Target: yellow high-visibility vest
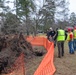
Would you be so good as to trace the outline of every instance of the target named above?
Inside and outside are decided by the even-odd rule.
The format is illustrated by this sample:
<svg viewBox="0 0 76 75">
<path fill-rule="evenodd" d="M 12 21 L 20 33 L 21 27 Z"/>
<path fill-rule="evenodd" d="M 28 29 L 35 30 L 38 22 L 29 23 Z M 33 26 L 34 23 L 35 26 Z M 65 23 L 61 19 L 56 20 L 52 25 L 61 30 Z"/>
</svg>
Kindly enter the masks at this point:
<svg viewBox="0 0 76 75">
<path fill-rule="evenodd" d="M 61 29 L 60 30 L 59 28 L 58 33 L 57 41 L 64 41 L 65 39 L 65 31 Z"/>
<path fill-rule="evenodd" d="M 74 39 L 76 39 L 76 30 L 74 30 L 73 33 Z"/>
<path fill-rule="evenodd" d="M 68 32 L 67 41 L 68 41 L 72 40 L 70 38 L 71 33 L 73 36 L 73 33 L 71 31 L 69 34 Z M 73 38 L 72 39 L 73 41 Z"/>
</svg>

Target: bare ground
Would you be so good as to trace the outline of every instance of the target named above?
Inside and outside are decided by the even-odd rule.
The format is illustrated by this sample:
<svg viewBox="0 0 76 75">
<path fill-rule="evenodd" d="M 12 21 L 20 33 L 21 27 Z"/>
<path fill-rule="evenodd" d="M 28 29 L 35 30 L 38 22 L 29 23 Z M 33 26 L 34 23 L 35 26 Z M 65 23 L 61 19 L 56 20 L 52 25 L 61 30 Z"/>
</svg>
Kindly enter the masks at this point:
<svg viewBox="0 0 76 75">
<path fill-rule="evenodd" d="M 54 51 L 55 52 L 54 57 L 54 63 L 56 70 L 55 74 L 53 75 L 76 75 L 76 51 L 75 54 L 69 54 L 69 52 L 67 42 L 65 42 L 65 50 L 64 57 L 60 58 L 56 57 L 59 55 L 57 55 L 58 53 L 57 46 Z M 40 51 L 44 53 L 43 56 L 33 56 L 31 59 L 30 57 L 26 59 L 25 60 L 25 69 L 26 75 L 34 75 L 34 73 L 40 64 L 46 53 L 46 51 L 44 47 L 40 46 L 33 46 L 33 49 L 37 51 Z M 7 53 L 2 53 L 5 54 Z M 11 52 L 11 51 L 10 50 L 10 52 Z M 10 53 L 9 52 L 9 54 L 10 54 Z M 0 55 L 1 55 L 1 54 L 0 53 Z M 25 56 L 25 58 L 26 58 L 26 57 Z M 47 75 L 47 74 L 46 73 L 46 75 Z"/>
<path fill-rule="evenodd" d="M 34 51 L 42 52 L 45 53 L 41 56 L 35 56 L 30 59 L 25 60 L 25 70 L 26 72 L 25 71 L 26 75 L 34 75 L 34 73 L 40 64 L 46 53 L 46 51 L 44 47 L 40 46 L 33 46 Z"/>
<path fill-rule="evenodd" d="M 58 51 L 56 46 L 55 51 L 55 56 L 54 59 L 55 57 L 54 62 L 56 69 L 56 71 L 54 75 L 76 75 L 76 51 L 75 54 L 69 54 L 69 52 L 67 42 L 65 44 L 65 50 L 64 57 L 60 58 L 57 58 L 57 55 Z"/>
<path fill-rule="evenodd" d="M 56 71 L 54 75 L 76 75 L 76 51 L 75 54 L 69 54 L 69 52 L 67 42 L 65 44 L 65 52 L 64 57 L 60 58 L 57 57 L 57 52 L 58 54 L 57 50 L 58 51 L 56 46 L 55 50 L 54 61 L 54 66 L 55 64 Z M 29 63 L 26 64 L 25 62 L 26 68 L 26 75 L 33 75 L 36 70 L 40 64 L 42 60 L 45 55 L 45 53 L 43 56 L 39 57 L 37 56 L 27 61 Z M 38 46 L 37 49 L 46 51 L 42 46 L 42 48 Z M 31 65 L 31 63 L 32 63 L 32 64 Z M 46 73 L 46 75 L 47 75 L 47 74 Z"/>
</svg>

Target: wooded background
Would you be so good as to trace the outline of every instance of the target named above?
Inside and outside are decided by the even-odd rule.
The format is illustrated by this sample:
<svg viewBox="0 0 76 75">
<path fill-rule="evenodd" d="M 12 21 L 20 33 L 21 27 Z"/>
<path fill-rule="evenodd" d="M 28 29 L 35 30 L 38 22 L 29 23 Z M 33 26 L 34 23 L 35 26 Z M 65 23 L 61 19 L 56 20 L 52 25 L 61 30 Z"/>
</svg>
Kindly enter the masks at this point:
<svg viewBox="0 0 76 75">
<path fill-rule="evenodd" d="M 46 32 L 51 26 L 55 31 L 56 29 L 56 28 L 60 27 L 65 29 L 68 26 L 72 26 L 72 27 L 76 25 L 76 15 L 73 11 L 71 14 L 69 14 L 69 10 L 68 5 L 69 7 L 69 2 L 68 2 L 65 0 L 46 0 L 43 2 L 43 6 L 41 2 L 42 7 L 38 6 L 36 2 L 36 0 L 16 0 L 10 1 L 12 0 L 8 1 L 10 0 L 0 0 L 0 32 L 5 34 L 9 34 L 22 32 L 26 34 L 27 35 L 32 34 L 36 35 L 38 33 L 42 33 Z M 11 5 L 9 6 L 10 3 L 13 3 L 14 5 L 13 9 L 11 9 Z M 37 9 L 38 8 L 40 9 Z"/>
</svg>

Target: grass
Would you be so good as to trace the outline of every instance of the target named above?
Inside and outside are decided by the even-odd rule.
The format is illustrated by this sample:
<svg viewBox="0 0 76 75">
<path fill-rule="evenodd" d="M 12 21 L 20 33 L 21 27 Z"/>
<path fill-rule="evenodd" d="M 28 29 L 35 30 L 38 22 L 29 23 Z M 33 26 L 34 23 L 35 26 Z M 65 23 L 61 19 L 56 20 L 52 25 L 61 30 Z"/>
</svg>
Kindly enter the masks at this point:
<svg viewBox="0 0 76 75">
<path fill-rule="evenodd" d="M 54 51 L 55 52 L 54 55 L 54 63 L 56 70 L 55 74 L 53 75 L 76 75 L 76 51 L 75 54 L 69 54 L 68 45 L 67 41 L 66 43 L 65 41 L 65 50 L 64 57 L 60 58 L 56 57 L 59 55 L 57 55 L 58 53 L 57 46 Z M 25 60 L 25 69 L 26 75 L 34 75 L 34 73 L 40 64 L 42 60 L 45 55 L 44 56 L 32 58 L 27 60 L 26 62 Z M 40 46 L 36 47 L 36 50 L 40 50 L 41 52 L 41 50 L 46 51 L 45 48 L 44 48 Z M 47 75 L 47 74 L 46 73 L 46 75 Z"/>
<path fill-rule="evenodd" d="M 56 70 L 55 74 L 53 75 L 76 75 L 76 51 L 75 54 L 69 54 L 68 45 L 67 41 L 66 43 L 65 41 L 65 50 L 64 57 L 60 58 L 57 57 L 58 51 L 56 46 L 54 53 L 55 51 L 54 58 L 54 63 Z M 37 57 L 31 60 L 32 61 L 32 65 L 29 61 L 28 64 L 30 68 L 29 68 L 25 71 L 27 71 L 27 74 L 25 75 L 33 75 L 36 70 L 40 64 L 44 56 L 40 57 Z M 39 50 L 42 49 L 41 47 L 37 47 Z M 44 49 L 45 48 L 43 48 L 43 49 Z"/>
<path fill-rule="evenodd" d="M 76 51 L 75 54 L 69 54 L 68 44 L 69 43 L 65 42 L 65 48 L 64 46 L 65 50 L 64 57 L 60 58 L 57 58 L 57 55 L 58 51 L 56 46 L 55 50 L 55 54 L 54 59 L 55 57 L 54 62 L 56 69 L 55 75 L 76 75 Z"/>
<path fill-rule="evenodd" d="M 57 50 L 57 47 L 55 48 L 55 50 L 54 50 L 55 53 L 54 53 L 54 64 L 56 69 L 56 71 L 54 75 L 76 75 L 76 51 L 75 54 L 69 54 L 69 49 L 68 49 L 68 42 L 65 42 L 65 44 L 64 44 L 64 57 L 60 58 L 57 57 L 58 56 L 58 50 Z M 44 56 L 43 57 L 39 57 L 35 59 L 32 59 L 34 64 L 33 65 L 31 63 L 30 66 L 31 68 L 28 69 L 27 72 L 29 72 L 30 74 L 27 74 L 27 75 L 33 75 L 37 68 L 37 69 Z M 37 36 L 42 36 L 42 37 L 44 36 L 44 37 L 46 37 L 46 34 L 39 34 Z M 35 65 L 35 66 L 32 66 Z M 40 49 L 40 47 L 39 48 Z"/>
</svg>

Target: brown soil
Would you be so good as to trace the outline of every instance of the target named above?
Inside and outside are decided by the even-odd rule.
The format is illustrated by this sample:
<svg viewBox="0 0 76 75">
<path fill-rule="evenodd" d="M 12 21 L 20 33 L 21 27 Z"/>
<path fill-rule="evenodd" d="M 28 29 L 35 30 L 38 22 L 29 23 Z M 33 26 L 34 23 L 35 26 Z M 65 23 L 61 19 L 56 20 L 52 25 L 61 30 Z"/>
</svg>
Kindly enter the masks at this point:
<svg viewBox="0 0 76 75">
<path fill-rule="evenodd" d="M 7 36 L 0 36 L 0 74 L 7 73 L 9 73 L 8 69 L 10 69 L 11 71 L 12 67 L 12 66 L 17 58 L 19 57 L 21 53 L 25 53 L 24 54 L 26 57 L 27 60 L 30 56 L 31 58 L 37 53 L 34 53 L 33 49 L 30 43 L 26 41 L 26 40 L 22 34 L 18 35 L 20 34 L 15 34 L 13 38 L 10 38 L 8 34 L 8 38 L 5 37 Z"/>
<path fill-rule="evenodd" d="M 20 35 L 16 34 L 14 35 L 12 36 L 14 37 L 11 37 L 7 36 L 9 37 L 1 36 L 0 39 L 0 48 L 1 46 L 0 53 L 0 75 L 5 74 L 7 74 L 13 70 L 12 67 L 12 66 L 21 53 L 24 53 L 25 60 L 25 64 L 27 65 L 25 65 L 26 71 L 26 75 L 33 75 L 35 71 L 39 65 L 41 61 L 46 53 L 46 51 L 44 47 L 40 46 L 35 46 L 31 47 L 33 46 L 27 41 L 26 40 L 23 36 L 24 35 Z M 33 66 L 35 66 L 31 74 L 30 70 L 31 71 L 33 67 Z M 35 60 L 38 59 L 38 61 Z"/>
<path fill-rule="evenodd" d="M 30 43 L 25 40 L 26 41 L 19 39 L 18 41 L 18 37 L 17 40 L 15 37 L 15 39 L 8 41 L 10 40 L 4 41 L 4 44 L 0 39 L 0 67 L 2 67 L 0 71 L 3 73 L 9 73 L 8 70 L 9 67 L 11 70 L 11 65 L 13 64 L 20 54 L 22 51 L 25 55 L 25 69 L 26 75 L 33 75 L 36 70 L 40 64 L 46 53 L 46 51 L 44 47 L 40 46 L 34 46 L 32 47 Z M 56 71 L 54 75 L 76 75 L 76 51 L 75 54 L 69 54 L 67 42 L 65 42 L 65 53 L 64 57 L 60 58 L 56 57 L 58 56 L 57 53 L 58 53 L 57 46 L 55 49 L 54 62 L 55 68 L 56 66 Z M 2 69 L 4 65 L 4 69 L 2 71 Z M 16 38 L 17 36 L 17 35 L 15 36 Z"/>
<path fill-rule="evenodd" d="M 26 70 L 26 75 L 33 75 L 34 73 L 40 64 L 43 58 L 44 58 L 44 55 L 46 54 L 46 51 L 45 48 L 41 46 L 33 46 L 33 50 L 34 50 L 34 52 L 36 52 L 39 53 L 39 55 L 35 54 L 35 55 L 30 55 L 30 54 L 27 54 L 27 55 L 25 54 L 25 70 Z M 5 49 L 0 52 L 0 55 L 3 62 L 5 63 L 6 62 L 7 63 L 6 66 L 4 67 L 4 70 L 2 70 L 2 74 L 6 74 L 9 73 L 9 68 L 11 71 L 10 72 L 12 71 L 12 66 L 17 58 L 18 58 L 17 54 L 19 54 L 18 52 L 15 51 L 15 52 L 10 49 Z M 8 63 L 7 63 L 7 60 L 8 60 Z M 43 54 L 41 55 L 41 54 Z M 3 59 L 3 58 L 5 58 Z M 4 62 L 4 61 L 6 61 Z M 3 63 L 2 63 L 3 64 Z M 31 72 L 32 71 L 32 72 Z"/>
<path fill-rule="evenodd" d="M 44 47 L 40 46 L 33 46 L 33 48 L 35 51 L 36 52 L 43 53 L 43 55 L 36 55 L 32 58 L 31 59 L 27 59 L 27 62 L 25 59 L 25 63 L 26 75 L 34 75 L 34 73 L 40 64 L 46 53 L 46 51 Z"/>
</svg>

